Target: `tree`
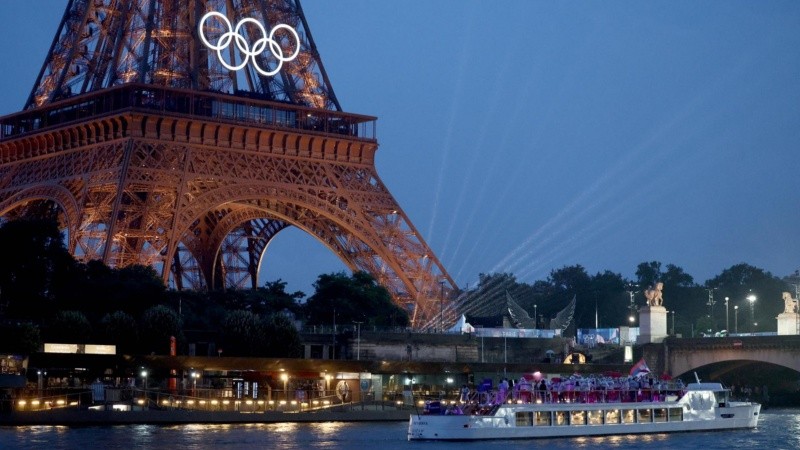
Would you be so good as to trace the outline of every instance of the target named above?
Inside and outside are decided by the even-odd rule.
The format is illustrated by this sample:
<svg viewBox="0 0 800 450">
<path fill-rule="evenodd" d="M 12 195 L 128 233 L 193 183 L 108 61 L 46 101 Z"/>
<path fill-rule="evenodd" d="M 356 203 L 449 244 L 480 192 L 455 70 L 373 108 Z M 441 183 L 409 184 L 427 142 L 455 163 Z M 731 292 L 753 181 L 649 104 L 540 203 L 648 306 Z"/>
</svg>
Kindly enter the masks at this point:
<svg viewBox="0 0 800 450">
<path fill-rule="evenodd" d="M 224 319 L 227 312 L 226 307 L 225 292 L 221 291 L 201 291 L 184 290 L 180 291 L 170 291 L 167 293 L 168 303 L 174 310 L 179 310 L 182 322 L 186 330 L 215 330 Z"/>
<path fill-rule="evenodd" d="M 627 322 L 629 301 L 629 295 L 625 292 L 626 286 L 630 283 L 620 274 L 606 270 L 593 276 L 591 280 L 591 287 L 597 303 L 598 320 L 600 328 L 615 327 Z"/>
<path fill-rule="evenodd" d="M 259 316 L 249 311 L 241 310 L 235 310 L 228 313 L 222 323 L 221 330 L 221 343 L 227 354 L 234 356 L 260 356 L 264 350 L 265 342 L 265 331 Z"/>
<path fill-rule="evenodd" d="M 567 334 L 575 335 L 574 328 L 586 328 L 594 326 L 594 297 L 591 286 L 591 279 L 583 266 L 579 265 L 565 266 L 559 269 L 551 271 L 548 280 L 553 290 L 545 309 L 552 317 L 569 304 L 573 297 L 576 299 L 575 311 L 572 322 L 567 330 Z"/>
<path fill-rule="evenodd" d="M 30 322 L 21 322 L 17 323 L 7 323 L 0 325 L 0 352 L 27 355 L 39 351 L 42 344 L 41 334 L 38 326 Z"/>
<path fill-rule="evenodd" d="M 259 295 L 260 300 L 259 305 L 261 309 L 260 313 L 267 314 L 273 314 L 286 311 L 296 314 L 302 309 L 299 301 L 305 297 L 305 293 L 298 291 L 291 293 L 286 292 L 287 283 L 279 279 L 275 281 L 265 283 L 264 287 L 255 290 Z"/>
<path fill-rule="evenodd" d="M 119 352 L 124 353 L 130 353 L 138 350 L 139 346 L 138 325 L 135 319 L 130 315 L 122 311 L 117 311 L 110 314 L 106 314 L 101 320 L 99 324 L 99 336 L 102 341 L 116 345 Z"/>
<path fill-rule="evenodd" d="M 39 319 L 50 316 L 58 310 L 57 305 L 58 294 L 66 291 L 64 284 L 70 280 L 76 265 L 74 260 L 64 246 L 63 238 L 55 221 L 36 219 L 21 219 L 8 222 L 0 226 L 0 247 L 6 257 L 0 258 L 0 304 L 7 305 L 7 313 L 10 317 Z"/>
<path fill-rule="evenodd" d="M 643 262 L 638 265 L 635 275 L 636 275 L 638 284 L 642 289 L 653 286 L 662 278 L 661 267 L 661 263 L 657 261 L 653 261 L 649 262 Z"/>
<path fill-rule="evenodd" d="M 332 324 L 334 319 L 334 311 L 338 323 L 351 323 L 355 321 L 362 321 L 369 325 L 382 327 L 389 326 L 406 326 L 408 322 L 408 314 L 393 302 L 389 293 L 384 287 L 378 284 L 370 274 L 359 271 L 350 276 L 343 273 L 328 274 L 320 275 L 314 285 L 315 293 L 307 301 L 304 309 L 308 325 L 325 325 Z"/>
<path fill-rule="evenodd" d="M 59 311 L 50 324 L 45 333 L 47 340 L 51 342 L 68 343 L 86 343 L 91 341 L 92 329 L 90 322 L 82 312 L 78 311 Z"/>
<path fill-rule="evenodd" d="M 261 315 L 268 315 L 284 311 L 288 311 L 294 314 L 299 313 L 302 308 L 299 301 L 306 296 L 303 292 L 297 291 L 293 293 L 289 293 L 285 290 L 287 283 L 279 279 L 271 282 L 266 282 L 264 286 L 256 289 L 231 290 L 219 291 L 217 295 L 228 309 L 237 310 L 246 310 Z"/>
<path fill-rule="evenodd" d="M 266 317 L 262 323 L 262 328 L 265 334 L 263 355 L 269 357 L 279 357 L 298 358 L 302 356 L 302 341 L 299 332 L 288 318 L 282 314 L 273 314 Z"/>
<path fill-rule="evenodd" d="M 680 287 L 691 287 L 695 286 L 693 277 L 685 272 L 682 268 L 672 264 L 666 264 L 666 272 L 662 274 L 661 279 L 664 282 L 665 286 Z"/>
<path fill-rule="evenodd" d="M 175 337 L 178 342 L 183 342 L 182 326 L 181 321 L 177 313 L 169 307 L 162 305 L 157 305 L 148 309 L 143 313 L 141 321 L 141 339 L 142 349 L 145 353 L 168 354 L 170 346 L 170 338 Z"/>
<path fill-rule="evenodd" d="M 790 290 L 789 284 L 765 270 L 743 263 L 732 266 L 705 283 L 706 288 L 715 290 L 715 300 L 719 304 L 725 297 L 729 297 L 729 307 L 739 306 L 740 332 L 773 330 L 775 323 L 774 318 L 783 311 L 782 292 Z M 724 308 L 717 308 L 715 316 L 724 315 Z M 747 299 L 751 294 L 757 299 L 752 303 Z"/>
</svg>

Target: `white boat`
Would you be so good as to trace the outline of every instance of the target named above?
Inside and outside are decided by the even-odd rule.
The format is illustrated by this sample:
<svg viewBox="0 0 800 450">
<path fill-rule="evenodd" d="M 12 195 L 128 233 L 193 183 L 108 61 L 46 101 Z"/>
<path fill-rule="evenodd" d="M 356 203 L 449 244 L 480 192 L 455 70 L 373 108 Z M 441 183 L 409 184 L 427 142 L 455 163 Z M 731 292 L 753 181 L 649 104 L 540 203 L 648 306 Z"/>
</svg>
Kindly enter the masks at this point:
<svg viewBox="0 0 800 450">
<path fill-rule="evenodd" d="M 753 402 L 736 402 L 730 400 L 730 392 L 718 383 L 692 383 L 675 395 L 666 395 L 654 401 L 608 401 L 557 403 L 542 402 L 538 400 L 530 403 L 506 402 L 486 408 L 475 408 L 467 404 L 463 414 L 412 414 L 409 421 L 408 440 L 467 440 L 535 438 L 665 433 L 672 432 L 722 430 L 752 428 L 757 426 L 761 405 Z"/>
</svg>

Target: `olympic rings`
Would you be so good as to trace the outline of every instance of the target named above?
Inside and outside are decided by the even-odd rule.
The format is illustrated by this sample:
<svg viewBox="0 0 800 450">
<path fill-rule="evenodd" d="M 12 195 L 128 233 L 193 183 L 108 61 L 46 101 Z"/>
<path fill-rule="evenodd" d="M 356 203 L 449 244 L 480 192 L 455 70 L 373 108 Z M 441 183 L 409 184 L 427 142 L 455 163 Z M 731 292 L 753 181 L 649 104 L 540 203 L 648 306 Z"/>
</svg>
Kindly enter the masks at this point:
<svg viewBox="0 0 800 450">
<path fill-rule="evenodd" d="M 298 34 L 291 26 L 284 24 L 278 24 L 267 34 L 266 30 L 260 22 L 252 18 L 245 18 L 239 21 L 235 28 L 224 14 L 214 11 L 205 14 L 201 19 L 198 25 L 199 36 L 204 45 L 211 50 L 216 51 L 220 62 L 228 70 L 237 71 L 245 67 L 252 56 L 254 69 L 263 76 L 274 76 L 280 71 L 284 62 L 292 61 L 298 56 L 300 49 L 300 40 Z M 210 43 L 204 32 L 204 25 L 213 16 L 223 23 L 228 31 L 224 32 L 219 38 L 216 44 Z M 293 53 L 286 57 L 278 41 L 274 39 L 275 32 L 281 29 L 288 30 L 293 36 L 297 45 Z M 277 67 L 271 71 L 265 71 L 258 65 L 257 56 L 262 54 L 267 48 L 278 61 Z M 251 49 L 246 39 L 240 32 L 244 25 L 249 23 L 255 25 L 260 31 L 263 37 L 255 41 Z M 222 52 L 230 46 L 233 41 L 244 57 L 240 64 L 232 65 L 223 58 Z"/>
</svg>

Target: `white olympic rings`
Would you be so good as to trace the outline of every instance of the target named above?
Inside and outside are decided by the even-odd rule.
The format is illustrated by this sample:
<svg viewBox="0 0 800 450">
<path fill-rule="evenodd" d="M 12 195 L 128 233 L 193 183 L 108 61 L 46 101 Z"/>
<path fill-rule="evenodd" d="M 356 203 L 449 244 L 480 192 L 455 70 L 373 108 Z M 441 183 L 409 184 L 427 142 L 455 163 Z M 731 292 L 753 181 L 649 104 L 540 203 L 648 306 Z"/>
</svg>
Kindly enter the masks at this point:
<svg viewBox="0 0 800 450">
<path fill-rule="evenodd" d="M 203 16 L 198 25 L 199 36 L 205 46 L 212 50 L 216 51 L 221 64 L 229 70 L 237 71 L 245 67 L 252 56 L 253 65 L 257 72 L 265 76 L 274 76 L 280 71 L 284 62 L 292 61 L 298 56 L 300 49 L 300 40 L 298 34 L 291 26 L 284 24 L 278 24 L 267 34 L 266 30 L 260 22 L 252 18 L 245 18 L 239 21 L 235 28 L 224 14 L 212 10 Z M 204 25 L 210 17 L 215 17 L 225 25 L 228 31 L 222 33 L 215 45 L 209 42 L 204 32 Z M 283 50 L 278 42 L 274 38 L 275 32 L 281 29 L 288 30 L 294 37 L 297 44 L 293 53 L 289 57 L 284 56 Z M 267 48 L 278 61 L 277 67 L 271 71 L 263 70 L 258 64 L 256 57 L 264 52 Z M 244 56 L 240 64 L 232 65 L 224 59 L 222 52 L 229 47 L 232 41 L 235 41 L 235 45 Z M 251 49 L 246 39 L 240 32 L 243 26 L 249 23 L 254 24 L 260 31 L 263 37 L 255 41 Z"/>
</svg>

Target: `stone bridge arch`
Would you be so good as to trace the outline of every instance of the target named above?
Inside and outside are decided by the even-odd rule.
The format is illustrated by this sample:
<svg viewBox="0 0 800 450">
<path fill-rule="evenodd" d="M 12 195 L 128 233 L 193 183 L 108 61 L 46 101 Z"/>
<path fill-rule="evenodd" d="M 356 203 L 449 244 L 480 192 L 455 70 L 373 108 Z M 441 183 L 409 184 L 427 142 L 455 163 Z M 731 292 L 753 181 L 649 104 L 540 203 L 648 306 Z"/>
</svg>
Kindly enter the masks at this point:
<svg viewBox="0 0 800 450">
<path fill-rule="evenodd" d="M 738 337 L 683 339 L 669 338 L 657 349 L 653 347 L 650 351 L 650 356 L 663 361 L 664 370 L 674 376 L 684 375 L 702 367 L 717 363 L 731 363 L 735 366 L 738 361 L 743 364 L 755 362 L 767 363 L 791 369 L 800 373 L 800 336 L 759 336 L 757 337 Z M 657 352 L 663 352 L 662 355 L 656 355 Z"/>
</svg>

